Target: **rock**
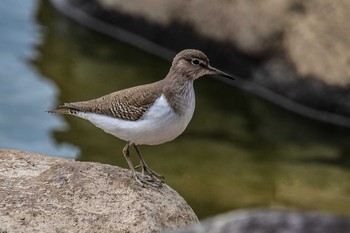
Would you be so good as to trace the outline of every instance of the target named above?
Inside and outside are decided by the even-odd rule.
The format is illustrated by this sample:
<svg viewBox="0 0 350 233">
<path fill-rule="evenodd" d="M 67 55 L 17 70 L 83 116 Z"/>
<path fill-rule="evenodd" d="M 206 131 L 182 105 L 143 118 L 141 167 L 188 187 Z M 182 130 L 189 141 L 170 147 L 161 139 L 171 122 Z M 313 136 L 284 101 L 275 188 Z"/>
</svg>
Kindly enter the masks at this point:
<svg viewBox="0 0 350 233">
<path fill-rule="evenodd" d="M 166 231 L 169 233 L 204 233 L 208 232 L 213 233 L 292 233 L 328 233 L 332 232 L 341 233 L 346 233 L 350 232 L 350 218 L 317 213 L 310 213 L 276 210 L 246 210 L 244 211 L 236 211 L 215 217 L 202 222 L 202 223 L 187 227 L 183 229 L 171 231 Z"/>
<path fill-rule="evenodd" d="M 350 48 L 350 31 L 343 29 L 348 27 L 348 16 L 350 12 L 350 5 L 347 0 L 311 0 L 307 1 L 297 0 L 268 0 L 261 2 L 253 0 L 218 1 L 173 1 L 149 0 L 143 1 L 97 0 L 86 1 L 80 0 L 50 0 L 57 5 L 72 5 L 79 10 L 83 10 L 94 18 L 107 22 L 109 26 L 96 26 L 95 21 L 74 13 L 69 16 L 85 24 L 105 33 L 112 31 L 114 26 L 121 39 L 144 49 L 157 55 L 165 54 L 161 57 L 170 57 L 168 50 L 179 51 L 184 48 L 199 48 L 208 54 L 222 69 L 242 77 L 232 84 L 266 99 L 287 109 L 311 118 L 343 126 L 350 127 L 350 106 L 349 102 L 350 74 L 349 64 L 350 56 L 348 52 Z M 124 33 L 119 30 L 120 28 L 141 36 L 152 43 L 147 43 Z M 67 8 L 60 8 L 63 13 L 67 12 Z"/>
<path fill-rule="evenodd" d="M 165 184 L 161 189 L 149 187 L 142 188 L 132 179 L 130 171 L 109 165 L 89 162 L 81 162 L 60 158 L 54 158 L 42 155 L 12 150 L 0 150 L 0 232 L 158 232 L 162 230 L 177 228 L 199 220 L 190 207 L 178 193 Z"/>
<path fill-rule="evenodd" d="M 206 0 L 202 1 L 174 1 L 170 2 L 158 0 L 136 1 L 110 0 L 95 0 L 107 11 L 113 11 L 141 17 L 151 22 L 157 23 L 165 27 L 176 21 L 188 24 L 202 35 L 210 39 L 233 43 L 241 52 L 254 56 L 263 56 L 272 52 L 283 51 L 296 67 L 298 72 L 305 76 L 311 75 L 330 84 L 343 85 L 350 84 L 350 71 L 348 67 L 350 59 L 350 53 L 346 52 L 350 49 L 350 31 L 345 29 L 348 25 L 348 16 L 350 12 L 350 5 L 348 0 L 310 0 L 306 2 L 301 0 L 267 0 L 260 2 L 255 0 L 215 1 Z"/>
</svg>

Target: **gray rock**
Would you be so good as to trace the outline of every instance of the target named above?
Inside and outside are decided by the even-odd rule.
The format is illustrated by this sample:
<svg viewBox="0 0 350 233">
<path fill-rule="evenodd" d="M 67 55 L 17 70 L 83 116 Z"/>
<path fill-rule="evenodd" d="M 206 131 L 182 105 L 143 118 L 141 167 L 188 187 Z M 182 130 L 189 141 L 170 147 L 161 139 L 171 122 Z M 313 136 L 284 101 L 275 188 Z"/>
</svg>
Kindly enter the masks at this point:
<svg viewBox="0 0 350 233">
<path fill-rule="evenodd" d="M 208 232 L 213 233 L 350 233 L 350 218 L 317 213 L 311 213 L 297 212 L 278 210 L 250 210 L 248 211 L 237 211 L 222 215 L 203 221 L 203 223 L 194 225 L 180 230 L 168 231 L 168 233 L 204 233 Z"/>
<path fill-rule="evenodd" d="M 215 40 L 233 43 L 238 49 L 246 54 L 254 56 L 262 56 L 283 51 L 295 66 L 298 72 L 306 76 L 310 75 L 327 83 L 338 85 L 348 85 L 350 81 L 348 62 L 350 58 L 349 47 L 350 30 L 344 30 L 348 24 L 348 16 L 350 12 L 350 6 L 347 0 L 311 0 L 307 1 L 297 0 L 266 0 L 261 2 L 253 0 L 219 1 L 204 0 L 200 1 L 167 1 L 157 0 L 135 1 L 111 0 L 96 0 L 103 9 L 138 16 L 166 27 L 173 22 L 185 22 L 202 35 Z M 85 2 L 80 0 L 69 0 L 73 2 Z"/>
<path fill-rule="evenodd" d="M 128 170 L 109 165 L 87 162 L 79 162 L 67 159 L 56 158 L 12 150 L 0 150 L 0 232 L 157 232 L 167 229 L 174 229 L 199 220 L 190 207 L 178 193 L 166 185 L 159 189 L 148 187 L 142 188 L 131 178 L 131 174 Z"/>
</svg>

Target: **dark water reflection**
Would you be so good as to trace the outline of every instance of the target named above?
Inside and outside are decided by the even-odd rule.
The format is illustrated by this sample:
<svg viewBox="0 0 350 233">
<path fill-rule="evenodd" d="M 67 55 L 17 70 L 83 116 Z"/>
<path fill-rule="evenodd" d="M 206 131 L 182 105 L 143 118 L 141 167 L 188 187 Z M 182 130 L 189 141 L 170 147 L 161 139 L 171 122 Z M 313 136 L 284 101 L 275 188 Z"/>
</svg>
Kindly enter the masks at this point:
<svg viewBox="0 0 350 233">
<path fill-rule="evenodd" d="M 146 159 L 153 169 L 166 176 L 166 182 L 180 193 L 189 203 L 200 218 L 233 209 L 252 207 L 278 207 L 350 214 L 350 136 L 349 131 L 304 119 L 208 77 L 195 82 L 197 107 L 193 119 L 185 133 L 173 142 L 157 146 L 142 148 Z M 42 1 L 38 14 L 38 20 L 46 28 L 43 43 L 37 48 L 42 55 L 33 62 L 44 76 L 53 81 L 60 91 L 56 104 L 94 98 L 110 92 L 132 86 L 155 81 L 164 77 L 170 66 L 169 62 L 165 61 L 124 44 L 88 30 L 55 13 L 47 3 Z M 64 118 L 69 126 L 68 130 L 52 132 L 57 143 L 70 143 L 80 148 L 79 160 L 94 161 L 127 167 L 121 152 L 124 143 L 100 130 L 84 120 L 68 116 Z"/>
</svg>

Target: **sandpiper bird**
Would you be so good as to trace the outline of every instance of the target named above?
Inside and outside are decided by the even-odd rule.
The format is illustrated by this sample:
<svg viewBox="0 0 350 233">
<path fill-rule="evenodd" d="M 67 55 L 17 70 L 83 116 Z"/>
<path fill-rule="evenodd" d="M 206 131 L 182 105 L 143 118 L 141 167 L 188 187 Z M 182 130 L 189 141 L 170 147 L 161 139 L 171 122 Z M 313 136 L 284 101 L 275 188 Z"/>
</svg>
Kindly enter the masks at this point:
<svg viewBox="0 0 350 233">
<path fill-rule="evenodd" d="M 149 168 L 142 156 L 140 152 L 139 145 L 155 145 L 164 143 L 172 140 L 179 136 L 185 129 L 189 123 L 193 115 L 195 107 L 195 95 L 193 87 L 193 81 L 204 75 L 214 75 L 234 79 L 233 77 L 217 69 L 210 66 L 208 58 L 203 52 L 191 49 L 187 49 L 178 53 L 173 60 L 172 65 L 168 73 L 164 79 L 153 83 L 134 87 L 114 92 L 96 99 L 81 102 L 67 103 L 49 112 L 53 113 L 73 115 L 87 120 L 108 133 L 127 142 L 123 150 L 123 154 L 132 172 L 132 175 L 139 184 L 148 184 L 154 186 L 161 186 L 164 177 L 158 174 Z M 132 145 L 135 149 L 138 157 L 141 165 L 134 167 L 129 155 L 129 149 Z M 141 175 L 134 170 L 141 166 Z"/>
</svg>

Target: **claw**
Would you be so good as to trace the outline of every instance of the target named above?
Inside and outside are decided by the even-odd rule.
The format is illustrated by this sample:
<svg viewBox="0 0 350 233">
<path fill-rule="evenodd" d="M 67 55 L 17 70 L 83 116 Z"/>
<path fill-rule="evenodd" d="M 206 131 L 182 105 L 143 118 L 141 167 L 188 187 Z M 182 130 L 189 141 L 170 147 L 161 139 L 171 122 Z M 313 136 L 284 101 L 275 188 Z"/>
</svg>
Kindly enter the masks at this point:
<svg viewBox="0 0 350 233">
<path fill-rule="evenodd" d="M 146 184 L 154 187 L 161 188 L 162 186 L 163 181 L 160 179 L 164 179 L 164 177 L 158 174 L 149 168 L 145 162 L 137 146 L 136 145 L 129 142 L 128 141 L 123 149 L 123 154 L 132 172 L 132 175 L 137 183 L 143 187 Z M 129 151 L 129 147 L 133 144 L 135 148 L 140 159 L 141 165 L 134 167 L 130 158 Z M 135 168 L 139 168 L 140 167 L 142 168 L 140 176 L 136 173 Z M 144 175 L 146 171 L 147 175 Z"/>
<path fill-rule="evenodd" d="M 140 168 L 141 166 L 142 170 L 141 171 L 143 176 L 145 176 L 145 173 L 149 175 L 154 181 L 161 182 L 165 179 L 164 176 L 161 175 L 155 172 L 151 169 L 148 166 L 143 158 L 139 149 L 137 145 L 133 144 L 134 147 L 140 160 L 140 165 L 136 166 L 135 169 Z"/>
<path fill-rule="evenodd" d="M 140 176 L 136 174 L 135 173 L 134 178 L 138 184 L 139 183 L 143 188 L 145 184 L 146 185 L 149 185 L 153 187 L 160 188 L 162 187 L 163 183 L 159 181 L 157 181 L 153 179 L 148 176 Z"/>
<path fill-rule="evenodd" d="M 143 168 L 146 172 L 147 173 L 153 178 L 157 180 L 161 181 L 165 179 L 165 177 L 155 172 L 147 166 L 146 166 Z"/>
<path fill-rule="evenodd" d="M 143 183 L 137 175 L 133 175 L 134 178 L 137 183 L 143 187 L 144 187 L 144 184 Z"/>
</svg>

